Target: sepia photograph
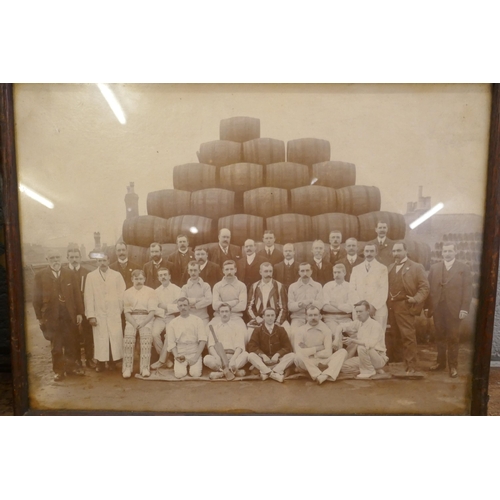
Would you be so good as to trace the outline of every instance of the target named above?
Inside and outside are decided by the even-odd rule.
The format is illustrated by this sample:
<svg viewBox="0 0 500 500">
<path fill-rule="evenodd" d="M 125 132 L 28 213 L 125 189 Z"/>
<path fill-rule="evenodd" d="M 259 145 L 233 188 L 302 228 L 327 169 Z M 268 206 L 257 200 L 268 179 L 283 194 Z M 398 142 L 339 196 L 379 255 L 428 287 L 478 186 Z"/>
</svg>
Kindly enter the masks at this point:
<svg viewBox="0 0 500 500">
<path fill-rule="evenodd" d="M 200 414 L 470 415 L 483 242 L 492 92 L 488 84 L 15 84 L 13 98 L 21 241 L 25 352 L 29 409 L 36 412 Z"/>
</svg>

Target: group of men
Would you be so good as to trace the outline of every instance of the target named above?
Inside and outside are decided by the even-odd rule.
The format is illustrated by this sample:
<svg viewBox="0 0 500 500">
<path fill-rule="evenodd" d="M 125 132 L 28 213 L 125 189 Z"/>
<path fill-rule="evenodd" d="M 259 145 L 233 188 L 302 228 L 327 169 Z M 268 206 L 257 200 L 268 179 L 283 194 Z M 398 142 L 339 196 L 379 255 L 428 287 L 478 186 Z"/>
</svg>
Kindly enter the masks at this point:
<svg viewBox="0 0 500 500">
<path fill-rule="evenodd" d="M 142 267 L 129 260 L 127 244 L 121 242 L 116 245 L 117 261 L 110 265 L 108 257 L 102 253 L 97 260 L 97 269 L 90 272 L 81 266 L 81 256 L 77 247 L 67 250 L 68 266 L 62 266 L 60 253 L 54 250 L 47 254 L 49 267 L 36 274 L 33 306 L 45 337 L 51 341 L 54 378 L 61 381 L 68 374 L 83 375 L 79 335 L 83 341 L 86 366 L 101 371 L 115 368 L 115 362 L 123 358 L 122 373 L 125 378 L 131 377 L 136 333 L 141 337 L 141 375 L 149 377 L 151 348 L 155 350 L 159 358 L 150 368 L 173 368 L 175 377 L 200 377 L 204 365 L 211 370 L 210 379 L 243 377 L 246 365 L 258 371 L 262 380 L 270 378 L 283 383 L 286 370 L 292 367 L 307 374 L 320 385 L 326 380 L 335 381 L 341 372 L 367 379 L 385 375 L 384 368 L 388 362 L 403 362 L 408 375 L 415 375 L 418 367 L 415 319 L 424 309 L 428 317 L 434 316 L 438 357 L 431 370 L 445 370 L 448 365 L 450 377 L 457 377 L 459 332 L 460 322 L 468 315 L 471 299 L 471 278 L 468 266 L 456 260 L 454 244 L 443 245 L 443 262 L 433 265 L 428 276 L 422 265 L 409 259 L 405 243 L 387 239 L 388 223 L 380 220 L 375 229 L 377 238 L 365 244 L 361 255 L 355 238 L 346 238 L 345 248 L 341 246 L 343 236 L 339 230 L 331 230 L 328 247 L 320 240 L 313 241 L 310 261 L 296 262 L 294 244 L 286 243 L 281 252 L 275 245 L 274 232 L 267 230 L 263 236 L 264 249 L 258 251 L 254 240 L 246 240 L 243 249 L 230 243 L 231 233 L 227 228 L 219 231 L 218 244 L 190 249 L 188 236 L 182 234 L 177 237 L 177 251 L 163 259 L 161 244 L 152 242 L 149 249 L 151 260 Z"/>
</svg>

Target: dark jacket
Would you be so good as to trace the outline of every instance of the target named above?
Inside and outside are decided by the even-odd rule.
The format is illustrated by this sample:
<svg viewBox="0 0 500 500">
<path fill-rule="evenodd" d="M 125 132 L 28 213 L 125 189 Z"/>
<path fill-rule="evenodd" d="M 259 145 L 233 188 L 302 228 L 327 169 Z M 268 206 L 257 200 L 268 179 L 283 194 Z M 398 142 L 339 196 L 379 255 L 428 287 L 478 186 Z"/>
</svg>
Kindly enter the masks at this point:
<svg viewBox="0 0 500 500">
<path fill-rule="evenodd" d="M 291 284 L 297 281 L 299 277 L 299 271 L 300 263 L 294 260 L 290 273 L 287 273 L 285 266 L 286 266 L 286 261 L 280 262 L 274 266 L 273 274 L 273 278 L 277 281 L 283 284 L 287 291 Z M 288 276 L 288 279 L 285 277 Z"/>
<path fill-rule="evenodd" d="M 220 267 L 214 263 L 208 260 L 206 265 L 204 269 L 200 271 L 200 276 L 204 282 L 208 283 L 213 290 L 214 285 L 223 279 L 223 273 Z M 186 281 L 187 283 L 187 278 Z"/>
<path fill-rule="evenodd" d="M 324 260 L 326 260 L 332 264 L 332 266 L 334 265 L 340 260 L 346 257 L 347 255 L 347 251 L 342 247 L 341 246 L 339 250 L 336 255 L 332 250 L 330 245 L 326 249 L 325 253 Z"/>
<path fill-rule="evenodd" d="M 336 264 L 342 264 L 344 265 L 346 269 L 346 273 L 345 280 L 349 282 L 353 267 L 354 267 L 364 262 L 364 257 L 357 255 L 354 264 L 350 264 L 348 260 L 347 256 L 344 258 L 337 261 Z"/>
<path fill-rule="evenodd" d="M 187 282 L 182 282 L 185 277 L 189 278 L 188 274 L 187 269 L 189 262 L 193 261 L 194 263 L 195 259 L 194 252 L 191 250 L 189 248 L 185 255 L 181 254 L 178 250 L 172 254 L 168 256 L 167 261 L 169 265 L 169 269 L 171 270 L 171 282 L 180 287 L 181 287 Z"/>
<path fill-rule="evenodd" d="M 260 269 L 260 264 L 266 261 L 256 254 L 252 264 L 248 265 L 247 260 L 247 256 L 243 254 L 242 258 L 237 261 L 237 278 L 244 283 L 248 287 L 257 281 L 261 280 Z"/>
<path fill-rule="evenodd" d="M 241 248 L 235 245 L 229 244 L 228 255 L 224 254 L 219 245 L 218 244 L 210 248 L 208 252 L 208 260 L 213 262 L 219 266 L 222 270 L 223 263 L 227 260 L 231 260 L 236 261 L 241 257 Z"/>
<path fill-rule="evenodd" d="M 264 262 L 270 262 L 273 266 L 283 261 L 284 260 L 284 256 L 282 252 L 276 248 L 274 250 L 271 255 L 271 256 L 268 255 L 265 247 L 261 250 L 257 252 L 257 256 L 261 257 L 262 258 Z"/>
<path fill-rule="evenodd" d="M 374 244 L 377 249 L 377 254 L 376 259 L 380 262 L 387 266 L 394 262 L 394 258 L 392 254 L 392 249 L 395 242 L 386 237 L 383 246 L 379 245 L 378 239 L 377 238 L 366 243 L 367 244 Z"/>
<path fill-rule="evenodd" d="M 133 285 L 131 278 L 131 272 L 137 269 L 142 269 L 139 265 L 132 261 L 128 260 L 126 266 L 122 268 L 121 264 L 117 261 L 113 262 L 109 267 L 113 270 L 119 272 L 122 276 L 125 282 L 127 289 L 132 287 Z"/>
<path fill-rule="evenodd" d="M 146 278 L 145 285 L 153 289 L 158 288 L 161 284 L 158 278 L 158 271 L 153 263 L 152 260 L 144 264 L 143 268 Z M 158 269 L 163 267 L 168 269 L 172 275 L 172 266 L 169 262 L 164 259 L 163 258 Z"/>
<path fill-rule="evenodd" d="M 269 357 L 271 357 L 278 352 L 281 358 L 292 351 L 292 347 L 288 335 L 283 327 L 275 324 L 272 333 L 270 334 L 264 324 L 262 324 L 254 329 L 246 348 L 248 353 L 265 354 Z"/>
<path fill-rule="evenodd" d="M 322 265 L 320 270 L 314 259 L 310 259 L 309 261 L 311 265 L 312 269 L 312 279 L 317 282 L 319 282 L 323 287 L 327 283 L 333 280 L 333 267 L 331 263 L 324 259 L 322 261 Z"/>
</svg>

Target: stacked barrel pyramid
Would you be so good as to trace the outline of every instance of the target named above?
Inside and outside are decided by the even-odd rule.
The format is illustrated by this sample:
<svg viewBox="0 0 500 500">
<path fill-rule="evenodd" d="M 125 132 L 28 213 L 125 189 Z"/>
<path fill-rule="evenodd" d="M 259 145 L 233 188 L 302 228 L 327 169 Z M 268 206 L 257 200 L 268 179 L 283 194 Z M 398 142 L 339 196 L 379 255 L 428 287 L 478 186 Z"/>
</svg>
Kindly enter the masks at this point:
<svg viewBox="0 0 500 500">
<path fill-rule="evenodd" d="M 374 229 L 380 216 L 389 222 L 389 239 L 404 239 L 406 230 L 405 218 L 400 214 L 380 211 L 381 195 L 378 187 L 356 185 L 356 168 L 354 164 L 342 161 L 331 161 L 330 141 L 314 138 L 301 138 L 288 141 L 260 137 L 260 119 L 248 117 L 232 117 L 220 121 L 220 139 L 201 144 L 198 155 L 199 163 L 189 163 L 175 166 L 173 172 L 173 188 L 150 192 L 147 199 L 147 216 L 128 217 L 123 224 L 123 239 L 127 244 L 140 247 L 146 252 L 150 243 L 154 241 L 165 244 L 174 244 L 179 233 L 189 234 L 191 247 L 217 242 L 218 229 L 230 228 L 232 245 L 244 245 L 246 238 L 261 242 L 264 229 L 273 229 L 278 244 L 295 243 L 297 261 L 311 257 L 311 244 L 314 238 L 329 242 L 329 234 L 332 229 L 340 229 L 344 238 L 353 237 L 365 242 L 376 237 Z M 167 253 L 174 252 L 175 246 L 167 245 Z"/>
</svg>

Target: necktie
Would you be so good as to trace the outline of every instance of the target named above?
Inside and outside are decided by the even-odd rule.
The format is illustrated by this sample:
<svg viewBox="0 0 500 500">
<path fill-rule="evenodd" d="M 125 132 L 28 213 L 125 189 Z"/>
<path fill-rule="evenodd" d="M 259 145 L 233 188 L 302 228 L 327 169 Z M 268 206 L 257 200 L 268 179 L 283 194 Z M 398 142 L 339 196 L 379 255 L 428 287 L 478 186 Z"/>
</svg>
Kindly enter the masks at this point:
<svg viewBox="0 0 500 500">
<path fill-rule="evenodd" d="M 267 250 L 267 255 L 270 256 L 271 256 L 271 251 L 269 250 Z"/>
<path fill-rule="evenodd" d="M 367 273 L 370 269 L 371 265 L 372 264 L 368 263 L 367 262 L 366 267 Z"/>
</svg>

